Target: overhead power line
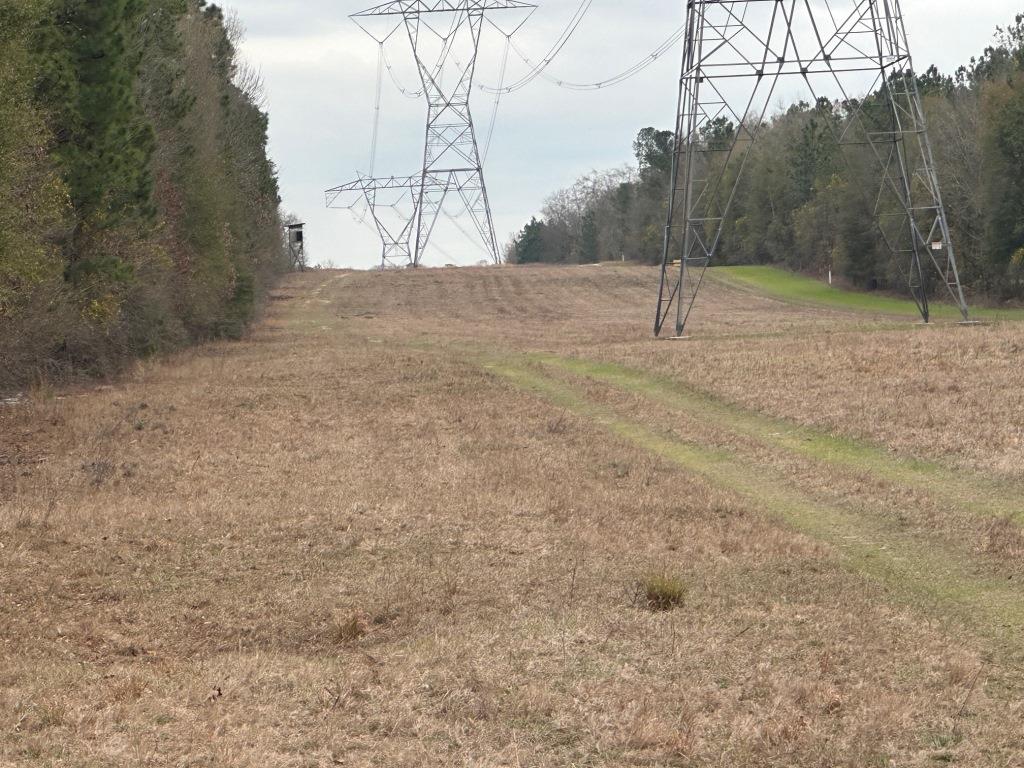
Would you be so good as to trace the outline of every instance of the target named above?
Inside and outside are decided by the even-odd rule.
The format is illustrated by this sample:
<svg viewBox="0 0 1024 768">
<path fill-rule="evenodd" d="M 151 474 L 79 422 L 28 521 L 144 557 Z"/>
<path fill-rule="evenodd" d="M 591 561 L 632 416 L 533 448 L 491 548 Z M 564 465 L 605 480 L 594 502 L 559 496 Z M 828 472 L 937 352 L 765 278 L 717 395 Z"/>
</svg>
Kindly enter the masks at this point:
<svg viewBox="0 0 1024 768">
<path fill-rule="evenodd" d="M 505 85 L 508 65 L 507 51 L 502 63 L 499 82 L 497 86 L 479 85 L 480 90 L 496 95 L 495 109 L 501 96 L 519 90 L 534 80 L 540 78 L 551 84 L 565 89 L 581 91 L 598 90 L 623 83 L 644 71 L 659 60 L 684 38 L 686 25 L 680 27 L 649 53 L 621 72 L 598 81 L 585 83 L 572 81 L 551 74 L 546 70 L 574 33 L 592 4 L 593 0 L 583 0 L 554 45 L 542 61 L 537 62 L 514 41 L 513 36 L 491 23 L 507 40 L 506 44 L 530 69 L 528 73 L 509 85 Z M 385 49 L 384 58 L 386 71 L 398 91 L 407 98 L 418 99 L 423 95 L 422 88 L 414 90 L 405 86 L 398 77 Z"/>
<path fill-rule="evenodd" d="M 569 22 L 552 47 L 538 64 L 527 64 L 532 67 L 529 72 L 510 85 L 500 88 L 490 88 L 486 86 L 481 86 L 482 90 L 493 93 L 498 92 L 507 94 L 520 90 L 538 78 L 562 51 L 578 28 L 594 0 L 582 0 Z M 500 33 L 510 38 L 505 32 L 488 20 Z"/>
<path fill-rule="evenodd" d="M 383 38 L 377 38 L 371 35 L 383 48 L 383 59 L 387 73 L 398 91 L 404 96 L 411 99 L 420 99 L 424 94 L 422 86 L 415 90 L 405 87 L 396 74 L 395 69 L 386 51 L 385 45 L 397 31 L 398 26 Z M 455 34 L 457 33 L 460 19 L 456 16 L 448 33 L 443 35 L 430 27 L 429 28 L 441 41 L 443 46 L 441 55 L 432 72 L 432 77 L 437 78 L 443 68 L 448 57 L 451 52 Z M 356 23 L 365 30 L 365 27 Z"/>
<path fill-rule="evenodd" d="M 384 60 L 386 69 L 389 76 L 398 91 L 404 96 L 411 99 L 417 100 L 423 96 L 423 91 L 421 87 L 418 91 L 406 88 L 398 78 L 394 70 L 394 68 L 387 54 L 386 48 L 384 50 Z"/>
<path fill-rule="evenodd" d="M 369 175 L 373 175 L 376 163 L 381 115 L 381 109 L 383 86 L 384 61 L 385 57 L 384 50 L 384 42 L 379 43 L 376 85 L 375 104 L 374 111 L 370 154 Z"/>
<path fill-rule="evenodd" d="M 543 71 L 538 75 L 546 81 L 561 88 L 581 91 L 598 90 L 620 84 L 641 73 L 657 61 L 666 53 L 670 51 L 682 40 L 686 33 L 685 25 L 672 32 L 674 33 L 651 52 L 620 73 L 593 83 L 581 83 L 565 80 Z M 535 67 L 535 63 L 522 50 L 514 41 L 510 41 L 512 48 L 516 53 L 528 66 Z M 485 91 L 489 89 L 482 87 Z"/>
</svg>

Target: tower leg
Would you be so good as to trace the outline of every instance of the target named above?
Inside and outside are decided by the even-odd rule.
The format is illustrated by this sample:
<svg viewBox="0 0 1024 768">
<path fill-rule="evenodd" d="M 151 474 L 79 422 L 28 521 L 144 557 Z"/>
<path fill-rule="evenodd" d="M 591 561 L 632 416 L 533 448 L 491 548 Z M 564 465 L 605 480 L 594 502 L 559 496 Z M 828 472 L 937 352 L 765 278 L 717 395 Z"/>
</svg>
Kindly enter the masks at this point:
<svg viewBox="0 0 1024 768">
<path fill-rule="evenodd" d="M 672 309 L 676 307 L 675 336 L 683 334 L 692 303 L 686 301 L 686 295 L 692 293 L 693 281 L 688 262 L 693 248 L 691 215 L 694 186 L 694 148 L 691 139 L 695 131 L 700 101 L 701 79 L 695 75 L 695 64 L 699 62 L 703 35 L 702 6 L 690 2 L 687 12 L 687 30 L 682 67 L 673 147 L 668 209 L 664 236 L 658 306 L 655 321 L 655 336 L 660 335 Z M 678 274 L 674 274 L 674 259 L 679 254 Z"/>
</svg>

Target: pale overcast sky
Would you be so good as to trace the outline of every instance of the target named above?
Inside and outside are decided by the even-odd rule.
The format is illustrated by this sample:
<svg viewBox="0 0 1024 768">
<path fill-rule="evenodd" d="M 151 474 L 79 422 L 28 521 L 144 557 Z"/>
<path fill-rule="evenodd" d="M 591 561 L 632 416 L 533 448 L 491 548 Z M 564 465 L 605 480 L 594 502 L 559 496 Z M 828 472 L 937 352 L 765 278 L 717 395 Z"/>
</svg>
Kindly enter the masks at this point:
<svg viewBox="0 0 1024 768">
<path fill-rule="evenodd" d="M 276 0 L 228 0 L 227 7 L 237 11 L 248 31 L 242 54 L 264 74 L 270 116 L 270 152 L 279 168 L 284 206 L 308 223 L 307 243 L 314 262 L 366 269 L 380 264 L 380 242 L 376 234 L 345 211 L 326 210 L 323 190 L 354 179 L 369 165 L 378 47 L 347 16 L 378 3 L 373 0 L 312 0 L 289 4 Z M 503 98 L 485 171 L 501 245 L 540 209 L 546 196 L 591 170 L 619 167 L 631 161 L 631 140 L 645 126 L 671 127 L 673 121 L 681 50 L 673 50 L 628 83 L 595 92 L 565 91 L 541 79 Z M 684 0 L 595 0 L 577 32 L 548 71 L 561 79 L 594 83 L 623 70 L 650 52 L 683 22 Z M 903 9 L 917 69 L 933 63 L 948 72 L 981 52 L 992 39 L 995 27 L 1008 25 L 1021 6 L 1005 0 L 903 0 Z M 416 173 L 422 156 L 425 102 L 404 97 L 386 77 L 376 175 Z M 542 58 L 579 5 L 578 0 L 535 0 L 541 6 L 516 38 L 527 53 Z M 451 227 L 437 231 L 438 250 L 428 255 L 428 263 L 474 263 L 485 255 Z M 504 38 L 485 33 L 480 55 L 478 83 L 497 83 Z M 387 48 L 400 78 L 413 88 L 418 86 L 407 39 L 396 36 Z M 490 122 L 494 97 L 476 90 L 472 107 L 481 141 Z M 514 54 L 509 62 L 509 82 L 529 70 Z"/>
</svg>

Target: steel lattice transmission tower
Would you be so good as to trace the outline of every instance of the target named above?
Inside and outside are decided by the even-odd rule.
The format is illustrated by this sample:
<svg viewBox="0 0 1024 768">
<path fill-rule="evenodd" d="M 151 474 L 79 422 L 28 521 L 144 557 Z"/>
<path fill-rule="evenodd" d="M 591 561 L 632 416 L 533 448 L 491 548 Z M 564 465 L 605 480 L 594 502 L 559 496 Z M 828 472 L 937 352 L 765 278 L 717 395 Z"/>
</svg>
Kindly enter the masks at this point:
<svg viewBox="0 0 1024 768">
<path fill-rule="evenodd" d="M 655 326 L 656 336 L 672 318 L 676 335 L 682 335 L 708 267 L 716 256 L 725 224 L 742 179 L 749 148 L 764 129 L 771 101 L 782 97 L 778 86 L 801 81 L 817 103 L 831 105 L 836 99 L 844 113 L 829 125 L 855 175 L 865 179 L 865 190 L 884 241 L 904 273 L 925 323 L 930 319 L 928 289 L 933 266 L 966 322 L 968 313 L 937 178 L 899 0 L 689 0 L 660 291 Z M 870 173 L 854 172 L 855 153 L 872 158 Z"/>
<path fill-rule="evenodd" d="M 407 243 L 411 242 L 408 265 L 419 266 L 448 194 L 457 193 L 471 217 L 485 250 L 497 264 L 500 257 L 470 102 L 485 15 L 498 11 L 532 11 L 536 6 L 517 0 L 396 0 L 351 16 L 364 29 L 374 19 L 398 23 L 383 39 L 390 37 L 398 27 L 404 26 L 417 66 L 428 108 L 423 159 Z M 385 236 L 386 261 L 389 244 Z M 399 250 L 404 238 L 398 237 Z"/>
<path fill-rule="evenodd" d="M 328 190 L 326 194 L 328 208 L 355 210 L 361 201 L 365 206 L 365 212 L 371 215 L 382 242 L 382 269 L 407 267 L 414 262 L 411 244 L 411 232 L 415 221 L 424 180 L 420 173 L 412 176 L 379 178 L 363 176 L 353 182 Z M 443 183 L 432 179 L 430 183 Z"/>
</svg>

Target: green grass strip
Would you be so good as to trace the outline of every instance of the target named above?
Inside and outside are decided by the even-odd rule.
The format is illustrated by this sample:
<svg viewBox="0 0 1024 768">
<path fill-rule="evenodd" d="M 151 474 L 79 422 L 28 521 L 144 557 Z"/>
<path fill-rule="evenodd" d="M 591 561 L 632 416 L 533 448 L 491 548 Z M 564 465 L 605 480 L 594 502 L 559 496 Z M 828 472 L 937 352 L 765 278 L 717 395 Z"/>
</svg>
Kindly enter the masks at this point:
<svg viewBox="0 0 1024 768">
<path fill-rule="evenodd" d="M 640 424 L 617 416 L 607 409 L 587 400 L 569 385 L 548 376 L 526 363 L 504 360 L 485 363 L 487 369 L 524 390 L 540 395 L 550 402 L 602 426 L 612 434 L 689 471 L 717 487 L 733 492 L 756 508 L 763 510 L 797 531 L 832 545 L 853 570 L 875 579 L 888 590 L 943 617 L 953 612 L 989 635 L 1019 645 L 1020 630 L 1024 628 L 1024 603 L 1018 590 L 1009 587 L 1003 579 L 977 575 L 962 555 L 894 530 L 881 523 L 830 504 L 818 502 L 727 451 L 706 449 L 667 435 L 659 434 Z"/>
<path fill-rule="evenodd" d="M 770 266 L 732 266 L 711 268 L 708 273 L 712 279 L 735 287 L 747 289 L 771 297 L 794 303 L 870 313 L 914 317 L 920 314 L 913 301 L 879 294 L 846 290 L 834 287 L 815 279 Z M 999 309 L 971 307 L 972 318 L 991 320 L 1024 320 L 1024 309 Z M 959 320 L 961 316 L 958 310 L 950 304 L 933 303 L 931 308 L 932 318 L 944 320 Z"/>
</svg>

